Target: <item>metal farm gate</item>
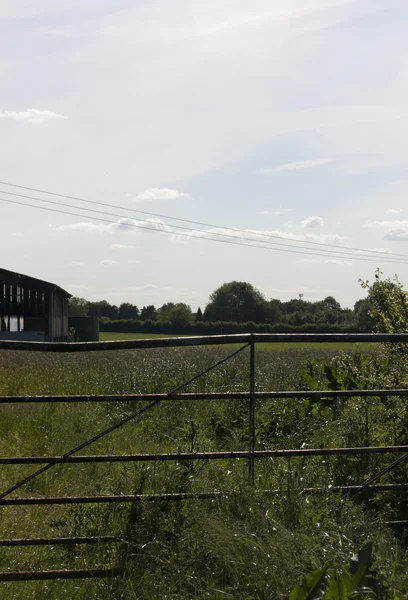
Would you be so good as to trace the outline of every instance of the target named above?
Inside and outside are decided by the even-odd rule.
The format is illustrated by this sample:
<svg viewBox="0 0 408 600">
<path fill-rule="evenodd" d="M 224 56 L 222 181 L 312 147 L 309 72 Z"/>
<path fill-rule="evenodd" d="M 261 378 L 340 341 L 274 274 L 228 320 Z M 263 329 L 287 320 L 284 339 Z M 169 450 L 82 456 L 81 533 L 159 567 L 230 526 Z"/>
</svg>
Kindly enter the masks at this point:
<svg viewBox="0 0 408 600">
<path fill-rule="evenodd" d="M 140 408 L 59 456 L 21 456 L 0 457 L 0 465 L 33 465 L 33 472 L 4 490 L 0 490 L 0 515 L 3 507 L 12 507 L 87 504 L 153 502 L 158 500 L 177 501 L 208 499 L 227 496 L 238 492 L 213 491 L 193 493 L 75 496 L 42 497 L 14 494 L 31 481 L 61 463 L 73 465 L 81 463 L 122 463 L 156 461 L 176 461 L 233 459 L 247 459 L 249 485 L 254 485 L 256 459 L 266 458 L 353 455 L 376 453 L 396 454 L 401 456 L 386 468 L 358 486 L 340 486 L 328 488 L 304 488 L 304 494 L 320 491 L 330 491 L 340 493 L 363 493 L 377 491 L 397 491 L 408 490 L 408 482 L 396 484 L 379 484 L 375 483 L 381 476 L 408 459 L 408 446 L 355 447 L 351 448 L 297 448 L 285 450 L 255 450 L 256 404 L 266 399 L 281 399 L 361 397 L 408 397 L 408 389 L 388 389 L 333 391 L 256 391 L 255 366 L 257 343 L 308 342 L 318 343 L 337 342 L 408 342 L 408 334 L 243 334 L 108 342 L 74 343 L 0 342 L 0 350 L 70 353 L 101 352 L 115 350 L 204 346 L 234 345 L 231 353 L 177 387 L 164 394 L 139 394 L 120 396 L 105 395 L 85 396 L 0 396 L 0 404 L 108 402 L 135 401 L 144 402 Z M 247 403 L 249 416 L 249 446 L 241 451 L 122 455 L 80 455 L 79 452 L 168 399 L 177 400 L 240 400 Z M 183 393 L 184 388 L 245 350 L 249 353 L 249 389 L 245 392 Z M 123 575 L 123 568 L 20 571 L 17 564 L 15 571 L 0 572 L 0 582 L 114 577 Z M 38 546 L 126 543 L 126 536 L 107 536 L 102 534 L 97 536 L 44 538 L 0 539 L 0 548 Z M 394 521 L 387 524 L 401 527 L 408 526 L 408 521 Z M 280 490 L 261 490 L 266 494 L 278 494 Z"/>
</svg>

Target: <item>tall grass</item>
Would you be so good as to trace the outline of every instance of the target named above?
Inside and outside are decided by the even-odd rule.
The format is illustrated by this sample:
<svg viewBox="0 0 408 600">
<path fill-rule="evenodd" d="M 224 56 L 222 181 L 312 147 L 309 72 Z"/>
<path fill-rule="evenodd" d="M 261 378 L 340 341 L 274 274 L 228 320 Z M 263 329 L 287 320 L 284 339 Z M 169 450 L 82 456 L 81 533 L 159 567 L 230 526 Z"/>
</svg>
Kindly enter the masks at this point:
<svg viewBox="0 0 408 600">
<path fill-rule="evenodd" d="M 58 465 L 18 491 L 13 496 L 127 494 L 212 490 L 241 490 L 241 495 L 210 501 L 166 502 L 130 504 L 1 508 L 0 537 L 51 537 L 79 535 L 119 535 L 127 538 L 127 543 L 103 546 L 0 548 L 1 570 L 23 570 L 125 566 L 126 577 L 113 581 L 73 581 L 0 584 L 0 599 L 8 599 L 139 598 L 285 598 L 304 573 L 330 560 L 339 565 L 359 546 L 371 538 L 389 585 L 402 590 L 408 583 L 403 564 L 405 543 L 379 524 L 387 516 L 392 518 L 394 508 L 383 503 L 383 514 L 375 510 L 375 497 L 366 505 L 329 494 L 305 497 L 299 493 L 303 487 L 360 481 L 382 463 L 379 457 L 330 460 L 317 459 L 267 459 L 257 462 L 255 488 L 248 487 L 247 461 L 185 461 L 158 463 L 106 463 Z M 0 395 L 122 394 L 168 392 L 226 355 L 229 348 L 202 348 L 123 351 L 84 355 L 49 355 L 33 353 L 0 352 Z M 170 399 L 81 452 L 92 454 L 240 450 L 248 448 L 248 404 L 241 401 L 175 401 Z M 392 430 L 385 424 L 394 417 L 373 401 L 368 410 L 359 399 L 310 413 L 306 401 L 278 400 L 258 402 L 256 448 L 313 447 L 368 443 L 392 443 Z M 33 456 L 60 455 L 132 411 L 137 404 L 133 401 L 109 403 L 0 404 L 0 452 L 2 456 Z M 305 360 L 305 350 L 293 349 L 280 352 L 257 351 L 256 378 L 258 390 L 296 389 Z M 249 356 L 242 354 L 188 387 L 191 392 L 249 390 Z M 34 470 L 33 466 L 2 466 L 0 473 L 0 489 L 5 489 Z M 313 347 L 307 355 L 328 360 L 338 351 Z M 262 489 L 276 489 L 282 492 L 272 497 L 261 494 Z"/>
</svg>

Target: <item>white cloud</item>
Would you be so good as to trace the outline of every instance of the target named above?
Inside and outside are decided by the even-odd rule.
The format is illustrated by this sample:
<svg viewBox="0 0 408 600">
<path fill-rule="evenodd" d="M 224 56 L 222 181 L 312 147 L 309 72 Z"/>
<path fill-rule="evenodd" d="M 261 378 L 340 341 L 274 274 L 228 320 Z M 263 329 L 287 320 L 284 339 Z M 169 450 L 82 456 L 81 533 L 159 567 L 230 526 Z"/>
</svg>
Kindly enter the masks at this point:
<svg viewBox="0 0 408 600">
<path fill-rule="evenodd" d="M 105 260 L 103 260 L 99 263 L 103 266 L 114 266 L 119 264 L 118 262 L 113 260 L 107 259 Z"/>
<path fill-rule="evenodd" d="M 171 242 L 176 242 L 187 243 L 195 240 L 204 239 L 217 240 L 224 239 L 233 242 L 235 237 L 237 242 L 242 241 L 246 243 L 254 242 L 267 245 L 270 242 L 278 243 L 286 241 L 305 242 L 310 241 L 323 243 L 342 244 L 346 242 L 349 238 L 343 237 L 336 234 L 301 234 L 276 230 L 257 230 L 249 229 L 237 231 L 225 228 L 212 228 L 194 231 L 187 234 L 175 232 L 171 238 Z"/>
<path fill-rule="evenodd" d="M 381 221 L 369 221 L 362 225 L 365 228 L 407 228 L 408 226 L 408 220 L 385 220 Z"/>
<path fill-rule="evenodd" d="M 39 110 L 31 108 L 23 111 L 16 111 L 0 110 L 0 119 L 4 119 L 16 121 L 33 124 L 42 124 L 48 121 L 56 120 L 67 119 L 67 117 L 63 115 L 50 111 L 46 110 Z"/>
<path fill-rule="evenodd" d="M 403 212 L 403 209 L 390 209 L 386 210 L 386 212 L 387 215 L 395 214 L 399 214 Z"/>
<path fill-rule="evenodd" d="M 299 263 L 314 264 L 319 264 L 343 266 L 352 266 L 353 262 L 350 260 L 339 258 L 329 258 L 325 259 L 315 258 L 306 258 L 298 260 Z"/>
<path fill-rule="evenodd" d="M 62 232 L 69 231 L 77 231 L 87 233 L 113 233 L 118 232 L 135 233 L 138 229 L 156 231 L 158 230 L 170 232 L 173 230 L 162 221 L 161 219 L 155 218 L 144 220 L 136 220 L 128 218 L 124 218 L 114 222 L 107 224 L 102 223 L 98 224 L 90 222 L 81 222 L 67 225 L 63 225 L 56 227 L 56 231 Z M 111 246 L 114 247 L 133 247 L 119 244 Z"/>
<path fill-rule="evenodd" d="M 72 231 L 76 231 L 90 233 L 101 233 L 109 230 L 109 225 L 100 224 L 96 224 L 91 222 L 81 222 L 77 223 L 69 224 L 59 226 L 54 229 L 59 232 Z"/>
<path fill-rule="evenodd" d="M 383 238 L 384 239 L 392 241 L 408 241 L 408 227 L 404 227 L 406 228 L 402 228 L 392 229 L 388 230 L 384 233 Z"/>
<path fill-rule="evenodd" d="M 324 221 L 321 217 L 317 216 L 310 216 L 301 222 L 301 227 L 304 228 L 313 228 L 320 227 L 324 225 Z"/>
<path fill-rule="evenodd" d="M 293 209 L 287 208 L 283 209 L 278 209 L 270 210 L 266 209 L 261 211 L 260 214 L 262 215 L 266 215 L 270 214 L 275 216 L 279 216 L 291 211 Z"/>
<path fill-rule="evenodd" d="M 157 200 L 175 200 L 179 198 L 192 198 L 189 194 L 177 191 L 177 190 L 165 188 L 152 188 L 144 191 L 140 193 L 136 196 L 136 200 L 152 201 Z"/>
<path fill-rule="evenodd" d="M 312 168 L 322 166 L 327 164 L 333 162 L 333 159 L 318 159 L 314 160 L 311 160 L 292 162 L 281 165 L 274 167 L 261 168 L 256 172 L 259 174 L 266 174 L 279 172 L 299 170 Z"/>
<path fill-rule="evenodd" d="M 110 249 L 134 249 L 135 247 L 131 245 L 126 245 L 117 243 L 109 246 Z"/>
<path fill-rule="evenodd" d="M 71 264 L 71 266 L 76 267 L 80 267 L 84 266 L 85 263 L 77 261 L 73 261 L 69 264 Z"/>
<path fill-rule="evenodd" d="M 369 249 L 369 251 L 374 252 L 382 253 L 393 254 L 392 250 L 389 248 L 385 247 L 383 248 L 373 248 Z"/>
<path fill-rule="evenodd" d="M 364 224 L 363 223 L 363 227 L 368 228 L 374 228 L 383 230 L 382 233 L 382 239 L 392 241 L 408 241 L 408 220 L 385 220 L 383 221 L 371 221 Z"/>
</svg>

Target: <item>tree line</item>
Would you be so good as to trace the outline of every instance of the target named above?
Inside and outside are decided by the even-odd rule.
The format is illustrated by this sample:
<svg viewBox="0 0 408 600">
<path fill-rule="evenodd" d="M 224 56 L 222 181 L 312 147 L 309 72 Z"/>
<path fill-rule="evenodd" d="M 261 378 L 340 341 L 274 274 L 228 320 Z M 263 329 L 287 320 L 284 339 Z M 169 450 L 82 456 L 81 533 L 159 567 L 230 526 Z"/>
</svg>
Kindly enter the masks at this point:
<svg viewBox="0 0 408 600">
<path fill-rule="evenodd" d="M 215 328 L 218 333 L 222 329 L 226 333 L 232 330 L 242 331 L 251 326 L 253 330 L 278 331 L 289 331 L 297 329 L 315 331 L 344 329 L 368 332 L 373 331 L 373 321 L 369 314 L 369 303 L 367 299 L 362 299 L 356 302 L 353 308 L 342 308 L 340 304 L 333 296 L 329 296 L 320 301 L 312 302 L 305 300 L 302 295 L 285 302 L 277 299 L 266 299 L 258 289 L 246 282 L 233 281 L 222 285 L 212 293 L 203 311 L 200 307 L 194 313 L 188 304 L 168 302 L 159 307 L 148 305 L 140 307 L 127 301 L 118 306 L 103 300 L 96 302 L 77 297 L 71 298 L 69 304 L 69 316 L 100 317 L 101 329 L 115 331 L 115 326 L 119 327 L 118 331 L 146 331 L 150 328 L 152 333 L 157 330 L 163 333 L 190 331 L 204 332 Z"/>
</svg>

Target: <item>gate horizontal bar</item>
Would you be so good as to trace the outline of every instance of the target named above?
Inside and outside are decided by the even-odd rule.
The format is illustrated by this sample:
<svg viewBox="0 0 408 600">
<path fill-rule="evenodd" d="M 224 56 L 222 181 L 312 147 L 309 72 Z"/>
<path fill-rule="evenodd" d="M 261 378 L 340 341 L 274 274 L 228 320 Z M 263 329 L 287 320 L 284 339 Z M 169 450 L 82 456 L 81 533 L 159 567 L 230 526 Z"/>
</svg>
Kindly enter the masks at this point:
<svg viewBox="0 0 408 600">
<path fill-rule="evenodd" d="M 112 568 L 110 569 L 99 569 L 77 570 L 53 570 L 49 571 L 17 572 L 0 572 L 0 581 L 6 582 L 27 581 L 47 580 L 68 579 L 82 579 L 105 578 L 112 578 L 120 576 L 124 574 L 124 569 Z"/>
<path fill-rule="evenodd" d="M 7 539 L 0 539 L 0 547 L 34 546 L 61 545 L 75 545 L 101 543 L 113 543 L 126 541 L 123 537 L 115 536 L 92 536 L 88 537 L 73 537 L 55 538 Z"/>
<path fill-rule="evenodd" d="M 386 521 L 381 524 L 392 527 L 399 527 L 403 528 L 408 527 L 408 520 L 404 520 L 400 521 Z"/>
<path fill-rule="evenodd" d="M 212 392 L 210 393 L 184 393 L 174 394 L 169 397 L 167 393 L 157 394 L 98 395 L 81 395 L 41 396 L 0 396 L 0 404 L 5 403 L 47 403 L 66 402 L 70 403 L 93 402 L 119 402 L 168 400 L 166 401 L 181 400 L 246 400 L 250 398 L 250 392 Z M 281 391 L 267 391 L 254 393 L 256 399 L 314 398 L 318 399 L 362 397 L 387 397 L 396 396 L 401 397 L 408 396 L 408 389 L 376 389 L 372 390 L 347 390 Z"/>
<path fill-rule="evenodd" d="M 129 462 L 166 461 L 185 460 L 210 460 L 233 459 L 247 459 L 251 456 L 258 458 L 278 458 L 302 456 L 302 457 L 313 456 L 348 455 L 408 452 L 408 446 L 380 446 L 375 447 L 330 448 L 273 450 L 266 450 L 250 452 L 246 451 L 179 453 L 155 454 L 119 455 L 106 455 L 72 456 L 65 459 L 63 463 L 96 463 Z M 0 464 L 45 464 L 53 462 L 61 462 L 62 456 L 49 456 L 47 457 L 0 457 Z"/>
<path fill-rule="evenodd" d="M 0 500 L 0 506 L 45 505 L 90 504 L 113 503 L 142 502 L 148 501 L 152 502 L 165 500 L 170 501 L 197 500 L 210 500 L 218 498 L 225 498 L 242 493 L 238 491 L 217 491 L 215 492 L 179 493 L 169 493 L 145 495 L 102 495 L 98 496 L 58 497 L 29 497 L 9 498 Z M 397 491 L 404 491 L 408 490 L 408 483 L 402 484 L 386 484 L 365 486 L 363 489 L 360 485 L 354 486 L 339 486 L 307 488 L 298 491 L 299 494 L 327 493 L 330 492 L 361 493 Z M 263 490 L 258 493 L 268 495 L 288 494 L 287 490 L 277 490 Z"/>
<path fill-rule="evenodd" d="M 311 342 L 315 343 L 348 342 L 364 343 L 369 342 L 381 342 L 408 343 L 408 334 L 312 334 L 308 333 L 300 334 L 276 333 L 272 334 L 264 333 L 249 333 L 241 334 L 164 338 L 125 340 L 98 342 L 77 342 L 73 343 L 63 342 L 40 342 L 0 341 L 0 349 L 50 352 L 81 352 L 151 348 L 175 347 L 209 345 L 242 344 L 254 342 L 261 343 L 265 342 L 272 343 L 288 343 Z"/>
</svg>

